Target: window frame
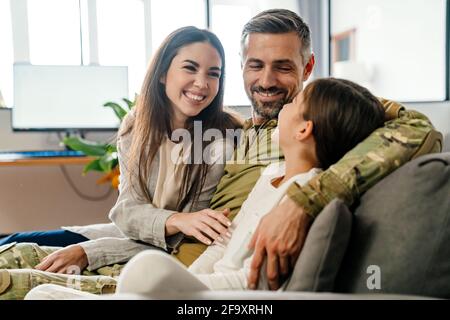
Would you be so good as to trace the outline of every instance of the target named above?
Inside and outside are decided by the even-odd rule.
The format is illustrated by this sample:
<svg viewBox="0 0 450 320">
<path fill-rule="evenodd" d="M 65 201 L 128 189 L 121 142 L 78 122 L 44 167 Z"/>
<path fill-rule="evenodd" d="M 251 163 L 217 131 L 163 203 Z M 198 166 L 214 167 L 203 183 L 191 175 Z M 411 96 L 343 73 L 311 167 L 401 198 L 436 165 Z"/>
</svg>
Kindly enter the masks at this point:
<svg viewBox="0 0 450 320">
<path fill-rule="evenodd" d="M 345 61 L 341 59 L 339 49 L 338 51 L 339 41 L 346 39 L 348 39 L 349 43 L 349 57 L 346 61 L 351 61 L 356 58 L 355 57 L 355 42 L 356 30 L 357 29 L 354 28 L 347 30 L 338 34 L 331 36 L 331 40 L 333 49 L 332 54 L 332 62 Z"/>
</svg>

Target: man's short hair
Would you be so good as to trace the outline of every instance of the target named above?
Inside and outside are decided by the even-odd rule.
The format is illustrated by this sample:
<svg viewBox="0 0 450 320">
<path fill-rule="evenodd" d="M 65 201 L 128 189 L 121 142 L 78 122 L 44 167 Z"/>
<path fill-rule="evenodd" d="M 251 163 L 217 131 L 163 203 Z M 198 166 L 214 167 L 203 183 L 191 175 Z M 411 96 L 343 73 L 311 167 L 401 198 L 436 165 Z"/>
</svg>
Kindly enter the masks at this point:
<svg viewBox="0 0 450 320">
<path fill-rule="evenodd" d="M 279 34 L 293 32 L 297 33 L 301 42 L 303 63 L 306 64 L 309 60 L 312 52 L 311 47 L 311 36 L 309 26 L 296 13 L 286 9 L 271 9 L 262 12 L 255 16 L 244 26 L 241 37 L 241 49 L 244 54 L 245 42 L 249 34 L 254 33 L 260 33 Z"/>
</svg>

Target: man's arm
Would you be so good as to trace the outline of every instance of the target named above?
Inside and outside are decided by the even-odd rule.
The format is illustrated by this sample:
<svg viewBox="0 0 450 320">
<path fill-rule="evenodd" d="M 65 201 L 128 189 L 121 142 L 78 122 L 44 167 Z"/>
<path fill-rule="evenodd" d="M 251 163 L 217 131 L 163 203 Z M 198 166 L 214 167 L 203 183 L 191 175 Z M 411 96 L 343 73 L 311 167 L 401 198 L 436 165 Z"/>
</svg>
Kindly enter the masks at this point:
<svg viewBox="0 0 450 320">
<path fill-rule="evenodd" d="M 333 198 L 341 198 L 349 207 L 365 192 L 379 181 L 410 160 L 424 154 L 435 152 L 439 152 L 442 146 L 442 135 L 436 131 L 429 120 L 423 115 L 415 111 L 407 111 L 399 109 L 397 118 L 387 121 L 383 127 L 376 130 L 365 140 L 349 152 L 338 162 L 325 171 L 309 181 L 306 185 L 302 187 L 295 183 L 288 188 L 288 196 L 314 218 Z M 385 107 L 393 102 L 384 102 Z"/>
<path fill-rule="evenodd" d="M 423 115 L 414 111 L 407 111 L 399 104 L 386 100 L 381 100 L 385 108 L 387 120 L 384 127 L 378 129 L 356 147 L 349 152 L 338 162 L 325 171 L 309 181 L 303 188 L 294 182 L 288 189 L 288 195 L 291 200 L 290 208 L 286 203 L 275 208 L 261 221 L 254 235 L 252 242 L 255 253 L 249 277 L 249 287 L 256 287 L 261 265 L 267 254 L 267 273 L 271 289 L 277 289 L 280 285 L 279 281 L 285 272 L 286 259 L 284 255 L 288 254 L 291 268 L 292 261 L 296 261 L 303 245 L 304 239 L 301 235 L 306 235 L 309 227 L 309 223 L 286 223 L 286 220 L 299 219 L 305 220 L 305 214 L 313 220 L 327 204 L 335 198 L 340 198 L 350 207 L 363 193 L 383 178 L 408 161 L 420 155 L 433 152 L 439 152 L 442 145 L 442 135 L 435 131 L 430 121 Z M 295 238 L 298 243 L 292 243 L 292 236 L 295 232 L 301 234 Z M 280 227 L 278 224 L 284 224 L 284 230 Z M 292 206 L 295 202 L 296 207 Z"/>
<path fill-rule="evenodd" d="M 256 289 L 259 281 L 260 272 L 266 272 L 267 275 L 268 285 L 271 290 L 276 290 L 288 276 L 294 266 L 303 246 L 309 228 L 313 220 L 310 216 L 306 214 L 302 208 L 289 198 L 282 202 L 269 213 L 262 218 L 250 242 L 249 247 L 254 249 L 254 254 L 250 266 L 250 271 L 248 279 L 248 285 L 249 289 Z M 267 270 L 260 270 L 267 256 Z"/>
</svg>

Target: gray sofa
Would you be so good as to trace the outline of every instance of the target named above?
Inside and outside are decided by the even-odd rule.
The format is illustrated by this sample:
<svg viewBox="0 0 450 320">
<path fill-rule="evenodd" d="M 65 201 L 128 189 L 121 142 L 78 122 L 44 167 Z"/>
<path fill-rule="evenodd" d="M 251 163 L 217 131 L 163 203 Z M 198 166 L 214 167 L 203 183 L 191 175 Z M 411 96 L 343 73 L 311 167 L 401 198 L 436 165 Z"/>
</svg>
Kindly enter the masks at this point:
<svg viewBox="0 0 450 320">
<path fill-rule="evenodd" d="M 166 293 L 153 296 L 122 294 L 101 298 L 118 299 L 234 299 L 270 300 L 289 299 L 405 299 L 450 298 L 450 152 L 426 155 L 409 162 L 381 181 L 367 192 L 350 211 L 340 199 L 333 200 L 321 213 L 312 225 L 304 246 L 293 273 L 283 290 L 273 292 L 269 291 L 215 292 L 210 291 Z"/>
<path fill-rule="evenodd" d="M 340 200 L 335 200 L 326 207 L 313 224 L 303 251 L 297 263 L 295 271 L 286 290 L 303 291 L 325 291 L 352 294 L 396 294 L 422 296 L 441 298 L 450 298 L 450 221 L 450 152 L 422 156 L 408 163 L 381 181 L 367 192 L 354 207 L 352 214 Z"/>
</svg>

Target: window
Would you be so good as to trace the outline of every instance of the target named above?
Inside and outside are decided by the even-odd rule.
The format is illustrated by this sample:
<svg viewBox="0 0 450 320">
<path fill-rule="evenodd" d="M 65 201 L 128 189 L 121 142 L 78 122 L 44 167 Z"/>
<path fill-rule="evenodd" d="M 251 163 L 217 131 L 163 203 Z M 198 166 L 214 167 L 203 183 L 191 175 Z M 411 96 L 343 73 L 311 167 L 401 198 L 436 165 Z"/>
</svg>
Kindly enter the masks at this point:
<svg viewBox="0 0 450 320">
<path fill-rule="evenodd" d="M 355 58 L 355 47 L 354 43 L 355 33 L 355 29 L 351 29 L 351 30 L 340 33 L 332 36 L 332 45 L 333 51 L 332 49 L 333 55 L 332 60 L 333 62 L 344 61 L 353 61 Z"/>
<path fill-rule="evenodd" d="M 157 49 L 166 36 L 170 34 L 173 31 L 184 26 L 195 26 L 202 29 L 206 27 L 206 6 L 204 0 L 167 0 L 163 1 L 150 1 L 151 5 L 151 30 L 152 46 L 153 52 Z"/>
<path fill-rule="evenodd" d="M 10 107 L 12 103 L 12 62 L 28 62 L 39 65 L 66 65 L 95 64 L 128 67 L 130 97 L 139 92 L 150 58 L 166 36 L 177 28 L 188 25 L 205 28 L 209 26 L 220 38 L 224 46 L 227 61 L 225 99 L 226 105 L 249 105 L 243 85 L 240 56 L 240 37 L 243 26 L 252 16 L 263 10 L 271 8 L 287 8 L 298 12 L 299 0 L 188 0 L 168 0 L 164 1 L 148 0 L 34 0 L 6 1 L 0 0 L 0 37 L 2 41 L 0 83 L 0 88 Z M 11 10 L 14 15 L 14 25 L 11 29 Z M 8 49 L 8 44 L 14 43 L 14 58 L 12 47 Z M 10 36 L 13 31 L 14 42 Z"/>
<path fill-rule="evenodd" d="M 134 97 L 134 93 L 139 93 L 141 84 L 143 80 L 146 70 L 145 45 L 144 8 L 144 3 L 140 0 L 97 0 L 97 9 L 98 41 L 98 55 L 100 64 L 110 66 L 128 66 L 128 73 L 130 93 L 130 97 Z"/>
<path fill-rule="evenodd" d="M 404 102 L 425 101 L 439 101 L 447 99 L 446 76 L 446 0 L 330 0 L 331 28 L 331 74 L 337 77 L 350 79 L 367 87 L 376 95 Z"/>
<path fill-rule="evenodd" d="M 189 2 L 181 0 L 164 1 L 120 0 L 96 0 L 97 5 L 98 47 L 99 64 L 104 65 L 121 65 L 128 66 L 129 77 L 130 97 L 139 92 L 145 75 L 148 64 L 152 54 L 168 34 L 179 27 L 187 25 L 194 25 L 200 28 L 206 28 L 205 0 L 190 0 Z M 146 22 L 151 24 L 151 32 L 146 40 Z M 150 8 L 151 18 L 146 17 L 146 5 Z M 145 54 L 149 47 L 152 52 Z M 151 39 L 151 45 L 147 42 Z"/>
<path fill-rule="evenodd" d="M 1 45 L 0 56 L 0 100 L 3 96 L 4 101 L 0 101 L 0 106 L 12 106 L 13 102 L 13 48 L 12 35 L 10 3 L 9 1 L 0 1 L 0 41 Z"/>
<path fill-rule="evenodd" d="M 212 29 L 220 39 L 225 49 L 226 61 L 226 71 L 225 94 L 224 101 L 225 105 L 233 106 L 240 105 L 249 105 L 247 96 L 245 92 L 242 78 L 240 50 L 241 52 L 240 41 L 241 33 L 244 25 L 252 17 L 251 9 L 249 6 L 236 4 L 236 5 L 216 4 L 212 6 Z"/>
<path fill-rule="evenodd" d="M 79 0 L 28 0 L 28 17 L 30 53 L 30 61 L 32 64 L 53 65 L 77 65 L 81 63 L 79 4 Z"/>
<path fill-rule="evenodd" d="M 217 34 L 225 49 L 226 59 L 226 78 L 224 104 L 231 106 L 238 106 L 249 105 L 249 101 L 245 92 L 242 77 L 240 49 L 240 40 L 243 27 L 253 16 L 262 11 L 272 8 L 286 8 L 298 12 L 298 3 L 294 0 L 275 0 L 271 1 L 249 0 L 211 0 L 211 28 L 213 32 Z"/>
</svg>

